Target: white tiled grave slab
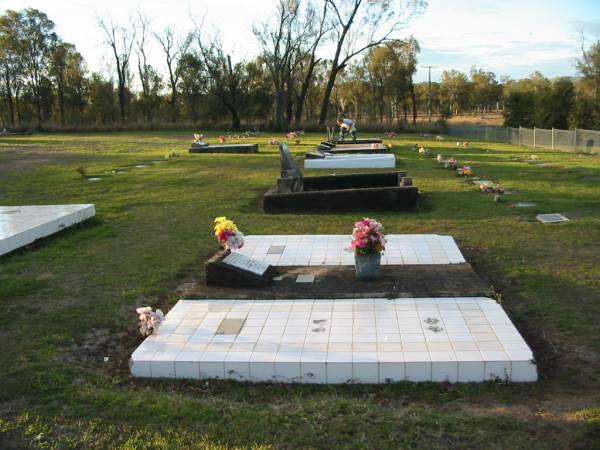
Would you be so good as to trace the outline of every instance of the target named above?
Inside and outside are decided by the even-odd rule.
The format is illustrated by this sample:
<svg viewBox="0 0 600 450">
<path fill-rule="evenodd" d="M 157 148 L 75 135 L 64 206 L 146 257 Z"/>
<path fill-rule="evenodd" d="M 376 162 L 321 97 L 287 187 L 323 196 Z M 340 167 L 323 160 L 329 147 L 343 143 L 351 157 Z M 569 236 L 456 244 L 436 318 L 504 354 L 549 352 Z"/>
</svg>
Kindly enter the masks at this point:
<svg viewBox="0 0 600 450">
<path fill-rule="evenodd" d="M 383 383 L 391 381 L 479 382 L 498 379 L 516 382 L 537 382 L 537 369 L 530 349 L 501 307 L 492 298 L 460 298 L 319 300 L 180 300 L 168 314 L 156 333 L 148 337 L 132 354 L 130 365 L 133 377 L 203 378 L 225 378 L 249 381 L 270 381 L 290 383 Z M 215 334 L 223 319 L 245 319 L 239 334 L 231 335 Z"/>
<path fill-rule="evenodd" d="M 0 206 L 0 256 L 31 243 L 37 239 L 53 234 L 63 229 L 95 216 L 95 208 L 93 204 L 73 204 L 69 205 L 46 205 L 24 206 Z"/>
<path fill-rule="evenodd" d="M 354 254 L 350 251 L 351 235 L 247 235 L 245 239 L 245 244 L 239 252 L 256 260 L 276 266 L 318 266 L 323 265 L 336 266 L 354 265 Z M 414 235 L 403 235 L 391 234 L 386 236 L 388 241 L 381 260 L 381 265 L 424 264 L 456 264 L 466 262 L 454 240 L 451 236 L 431 235 L 424 234 Z"/>
<path fill-rule="evenodd" d="M 347 168 L 394 168 L 396 164 L 395 154 L 358 154 L 356 155 L 337 155 L 327 156 L 323 158 L 305 159 L 304 166 L 307 169 L 311 168 L 316 169 Z"/>
</svg>

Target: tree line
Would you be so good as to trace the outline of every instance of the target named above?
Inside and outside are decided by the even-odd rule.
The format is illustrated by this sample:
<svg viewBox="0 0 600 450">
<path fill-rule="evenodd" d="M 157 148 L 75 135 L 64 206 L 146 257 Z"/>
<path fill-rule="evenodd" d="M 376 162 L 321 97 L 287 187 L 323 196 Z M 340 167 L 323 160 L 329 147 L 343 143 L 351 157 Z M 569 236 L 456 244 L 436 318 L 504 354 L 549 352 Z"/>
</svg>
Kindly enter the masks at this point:
<svg viewBox="0 0 600 450">
<path fill-rule="evenodd" d="M 85 59 L 73 44 L 64 41 L 56 34 L 54 22 L 43 12 L 30 8 L 19 11 L 7 10 L 0 18 L 0 95 L 3 99 L 0 115 L 3 127 L 48 127 L 83 128 L 92 126 L 179 125 L 238 129 L 256 127 L 283 131 L 323 126 L 339 115 L 349 116 L 362 123 L 382 127 L 400 127 L 431 114 L 442 119 L 467 113 L 503 112 L 507 125 L 518 126 L 600 128 L 600 42 L 583 49 L 578 64 L 579 77 L 549 80 L 537 73 L 524 80 L 496 79 L 495 74 L 473 67 L 468 75 L 454 70 L 444 71 L 439 82 L 415 84 L 414 77 L 418 67 L 419 42 L 413 37 L 398 39 L 398 33 L 414 15 L 422 13 L 427 4 L 422 1 L 405 2 L 401 11 L 391 2 L 374 2 L 366 0 L 277 0 L 271 17 L 252 28 L 261 50 L 257 56 L 248 60 L 235 59 L 227 50 L 219 33 L 206 33 L 204 23 L 195 23 L 191 30 L 181 33 L 171 28 L 153 30 L 149 19 L 140 13 L 126 24 L 116 23 L 109 17 L 98 17 L 98 25 L 112 60 L 112 71 L 107 74 L 88 70 Z M 160 69 L 148 63 L 151 40 L 160 48 L 164 68 Z"/>
</svg>

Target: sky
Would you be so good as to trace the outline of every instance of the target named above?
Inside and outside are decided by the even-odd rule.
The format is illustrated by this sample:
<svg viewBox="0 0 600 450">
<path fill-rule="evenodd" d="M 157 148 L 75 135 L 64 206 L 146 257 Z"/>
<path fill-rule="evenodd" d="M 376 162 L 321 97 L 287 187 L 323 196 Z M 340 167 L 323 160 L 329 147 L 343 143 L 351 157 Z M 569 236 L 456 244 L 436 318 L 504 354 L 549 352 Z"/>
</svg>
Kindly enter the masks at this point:
<svg viewBox="0 0 600 450">
<path fill-rule="evenodd" d="M 438 81 L 444 70 L 455 69 L 468 73 L 472 66 L 494 72 L 499 79 L 505 75 L 515 79 L 526 77 L 536 70 L 550 78 L 576 75 L 575 62 L 580 53 L 582 31 L 587 36 L 586 40 L 600 39 L 600 0 L 429 0 L 429 5 L 422 15 L 414 18 L 397 36 L 401 38 L 412 34 L 420 42 L 419 69 L 415 77 L 417 82 L 427 80 L 428 72 L 424 66 L 436 66 L 431 71 L 432 81 Z M 210 31 L 219 30 L 227 49 L 237 58 L 251 58 L 259 52 L 259 47 L 252 33 L 252 26 L 269 18 L 275 7 L 275 0 L 89 0 L 0 0 L 0 12 L 10 9 L 17 10 L 30 7 L 44 11 L 56 25 L 56 30 L 63 40 L 75 44 L 86 60 L 90 70 L 111 71 L 112 59 L 97 23 L 97 18 L 110 16 L 116 22 L 125 23 L 139 11 L 151 20 L 151 29 L 159 31 L 169 26 L 182 35 L 193 27 L 193 20 L 202 21 Z M 155 43 L 149 49 L 151 63 L 164 71 L 161 49 Z"/>
</svg>

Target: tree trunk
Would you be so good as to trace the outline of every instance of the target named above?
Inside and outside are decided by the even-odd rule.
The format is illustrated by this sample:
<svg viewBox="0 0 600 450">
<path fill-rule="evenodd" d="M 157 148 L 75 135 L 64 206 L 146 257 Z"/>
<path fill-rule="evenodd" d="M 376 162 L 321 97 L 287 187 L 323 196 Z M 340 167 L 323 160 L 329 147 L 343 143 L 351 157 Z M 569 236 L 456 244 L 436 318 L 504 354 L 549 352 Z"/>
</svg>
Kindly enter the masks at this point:
<svg viewBox="0 0 600 450">
<path fill-rule="evenodd" d="M 411 93 L 412 105 L 413 121 L 413 125 L 416 125 L 417 117 L 417 107 L 416 94 L 415 90 L 414 85 L 411 80 Z"/>
<path fill-rule="evenodd" d="M 337 72 L 337 67 L 334 72 L 333 66 L 326 86 L 319 118 L 319 125 L 324 125 L 327 119 L 328 110 L 329 106 L 329 102 L 334 85 Z"/>
<path fill-rule="evenodd" d="M 65 112 L 64 89 L 64 81 L 63 81 L 60 76 L 57 80 L 58 101 L 59 105 L 59 113 L 61 126 L 64 127 L 65 125 Z"/>
<path fill-rule="evenodd" d="M 9 120 L 11 125 L 14 126 L 15 124 L 15 109 L 13 100 L 12 91 L 10 85 L 10 74 L 6 72 L 5 76 L 6 100 L 8 105 L 9 115 Z"/>
<path fill-rule="evenodd" d="M 240 130 L 241 126 L 241 123 L 239 115 L 237 111 L 233 110 L 231 110 L 232 122 L 232 130 Z"/>
<path fill-rule="evenodd" d="M 275 85 L 275 131 L 283 131 L 284 113 L 283 114 L 284 106 L 284 93 L 283 88 L 278 81 Z"/>
<path fill-rule="evenodd" d="M 313 53 L 306 76 L 303 81 L 300 92 L 296 97 L 295 122 L 295 129 L 297 130 L 301 129 L 301 123 L 303 110 L 305 102 L 308 92 L 314 71 L 314 69 L 317 63 Z"/>
<path fill-rule="evenodd" d="M 120 112 L 121 122 L 125 124 L 125 88 L 124 86 L 120 81 L 118 91 L 119 102 Z"/>
</svg>

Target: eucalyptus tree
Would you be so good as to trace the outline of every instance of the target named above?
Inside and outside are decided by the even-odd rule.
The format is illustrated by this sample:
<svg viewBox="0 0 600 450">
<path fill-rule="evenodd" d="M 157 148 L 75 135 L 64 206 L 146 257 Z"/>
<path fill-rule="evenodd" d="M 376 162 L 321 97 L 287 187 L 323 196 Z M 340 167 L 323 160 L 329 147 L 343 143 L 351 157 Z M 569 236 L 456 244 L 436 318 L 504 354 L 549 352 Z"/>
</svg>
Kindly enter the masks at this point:
<svg viewBox="0 0 600 450">
<path fill-rule="evenodd" d="M 293 118 L 296 129 L 300 128 L 304 106 L 308 92 L 312 85 L 314 72 L 320 60 L 317 56 L 317 52 L 328 30 L 326 22 L 327 10 L 324 3 L 313 0 L 279 0 L 273 18 L 263 23 L 253 25 L 253 31 L 261 47 L 260 58 L 267 67 L 271 76 L 274 92 L 275 116 L 275 128 L 279 130 L 288 130 Z"/>
<path fill-rule="evenodd" d="M 136 25 L 132 20 L 128 28 L 115 23 L 109 15 L 109 19 L 101 18 L 98 19 L 98 25 L 104 33 L 105 43 L 111 48 L 114 58 L 118 79 L 118 93 L 120 116 L 121 122 L 125 123 L 126 117 L 126 105 L 127 87 L 130 77 L 130 69 L 129 67 L 132 50 L 135 42 L 136 31 Z"/>
<path fill-rule="evenodd" d="M 408 21 L 413 16 L 421 12 L 426 6 L 426 2 L 421 0 L 412 0 L 405 2 L 386 0 L 377 1 L 361 0 L 325 0 L 330 11 L 332 32 L 335 49 L 323 98 L 319 119 L 319 123 L 323 125 L 327 119 L 330 98 L 338 73 L 346 67 L 351 60 L 365 51 L 396 38 L 396 34 Z"/>
<path fill-rule="evenodd" d="M 20 54 L 21 48 L 20 40 L 21 14 L 15 11 L 7 10 L 4 15 L 0 16 L 0 74 L 2 85 L 2 94 L 5 99 L 8 110 L 8 123 L 13 126 L 20 121 L 19 99 L 24 83 L 24 71 L 23 60 Z"/>
<path fill-rule="evenodd" d="M 154 37 L 159 43 L 163 51 L 168 74 L 168 82 L 170 90 L 170 94 L 169 103 L 171 111 L 171 118 L 172 122 L 176 122 L 179 116 L 178 93 L 178 84 L 181 78 L 182 68 L 182 58 L 186 53 L 189 47 L 192 35 L 188 34 L 183 38 L 176 36 L 172 28 L 168 27 L 159 34 L 154 32 Z"/>
<path fill-rule="evenodd" d="M 15 55 L 20 61 L 27 86 L 31 91 L 38 127 L 42 122 L 42 106 L 47 103 L 48 89 L 47 90 L 50 63 L 52 52 L 59 41 L 58 37 L 54 31 L 55 25 L 43 12 L 32 8 L 28 8 L 19 12 L 7 11 L 5 15 L 8 19 L 4 24 L 13 28 L 9 33 Z"/>
<path fill-rule="evenodd" d="M 72 64 L 74 60 L 81 57 L 75 49 L 74 45 L 66 43 L 61 43 L 56 45 L 52 52 L 49 72 L 54 80 L 58 100 L 59 112 L 59 118 L 61 126 L 66 126 L 66 110 L 65 106 L 67 93 L 67 73 L 70 63 Z"/>
<path fill-rule="evenodd" d="M 149 32 L 150 20 L 139 12 L 137 23 L 136 48 L 138 73 L 142 90 L 139 96 L 142 111 L 145 119 L 150 122 L 154 117 L 155 113 L 159 108 L 161 100 L 160 95 L 160 91 L 162 88 L 162 78 L 155 68 L 148 63 L 147 47 L 147 39 Z"/>
<path fill-rule="evenodd" d="M 240 62 L 233 63 L 230 54 L 226 53 L 223 42 L 218 34 L 211 36 L 203 36 L 200 31 L 200 27 L 196 27 L 195 35 L 197 47 L 197 54 L 202 65 L 201 69 L 204 73 L 205 87 L 205 92 L 219 100 L 230 116 L 232 130 L 239 130 L 241 126 L 241 117 L 243 104 L 246 96 L 246 88 L 247 76 L 244 63 Z"/>
<path fill-rule="evenodd" d="M 262 50 L 260 57 L 267 67 L 270 73 L 274 89 L 275 125 L 276 130 L 287 130 L 289 123 L 285 117 L 285 113 L 291 100 L 285 85 L 290 83 L 292 66 L 299 43 L 296 31 L 295 23 L 298 19 L 300 9 L 297 0 L 278 0 L 275 23 L 268 22 L 253 26 L 253 31 L 261 46 Z"/>
</svg>

